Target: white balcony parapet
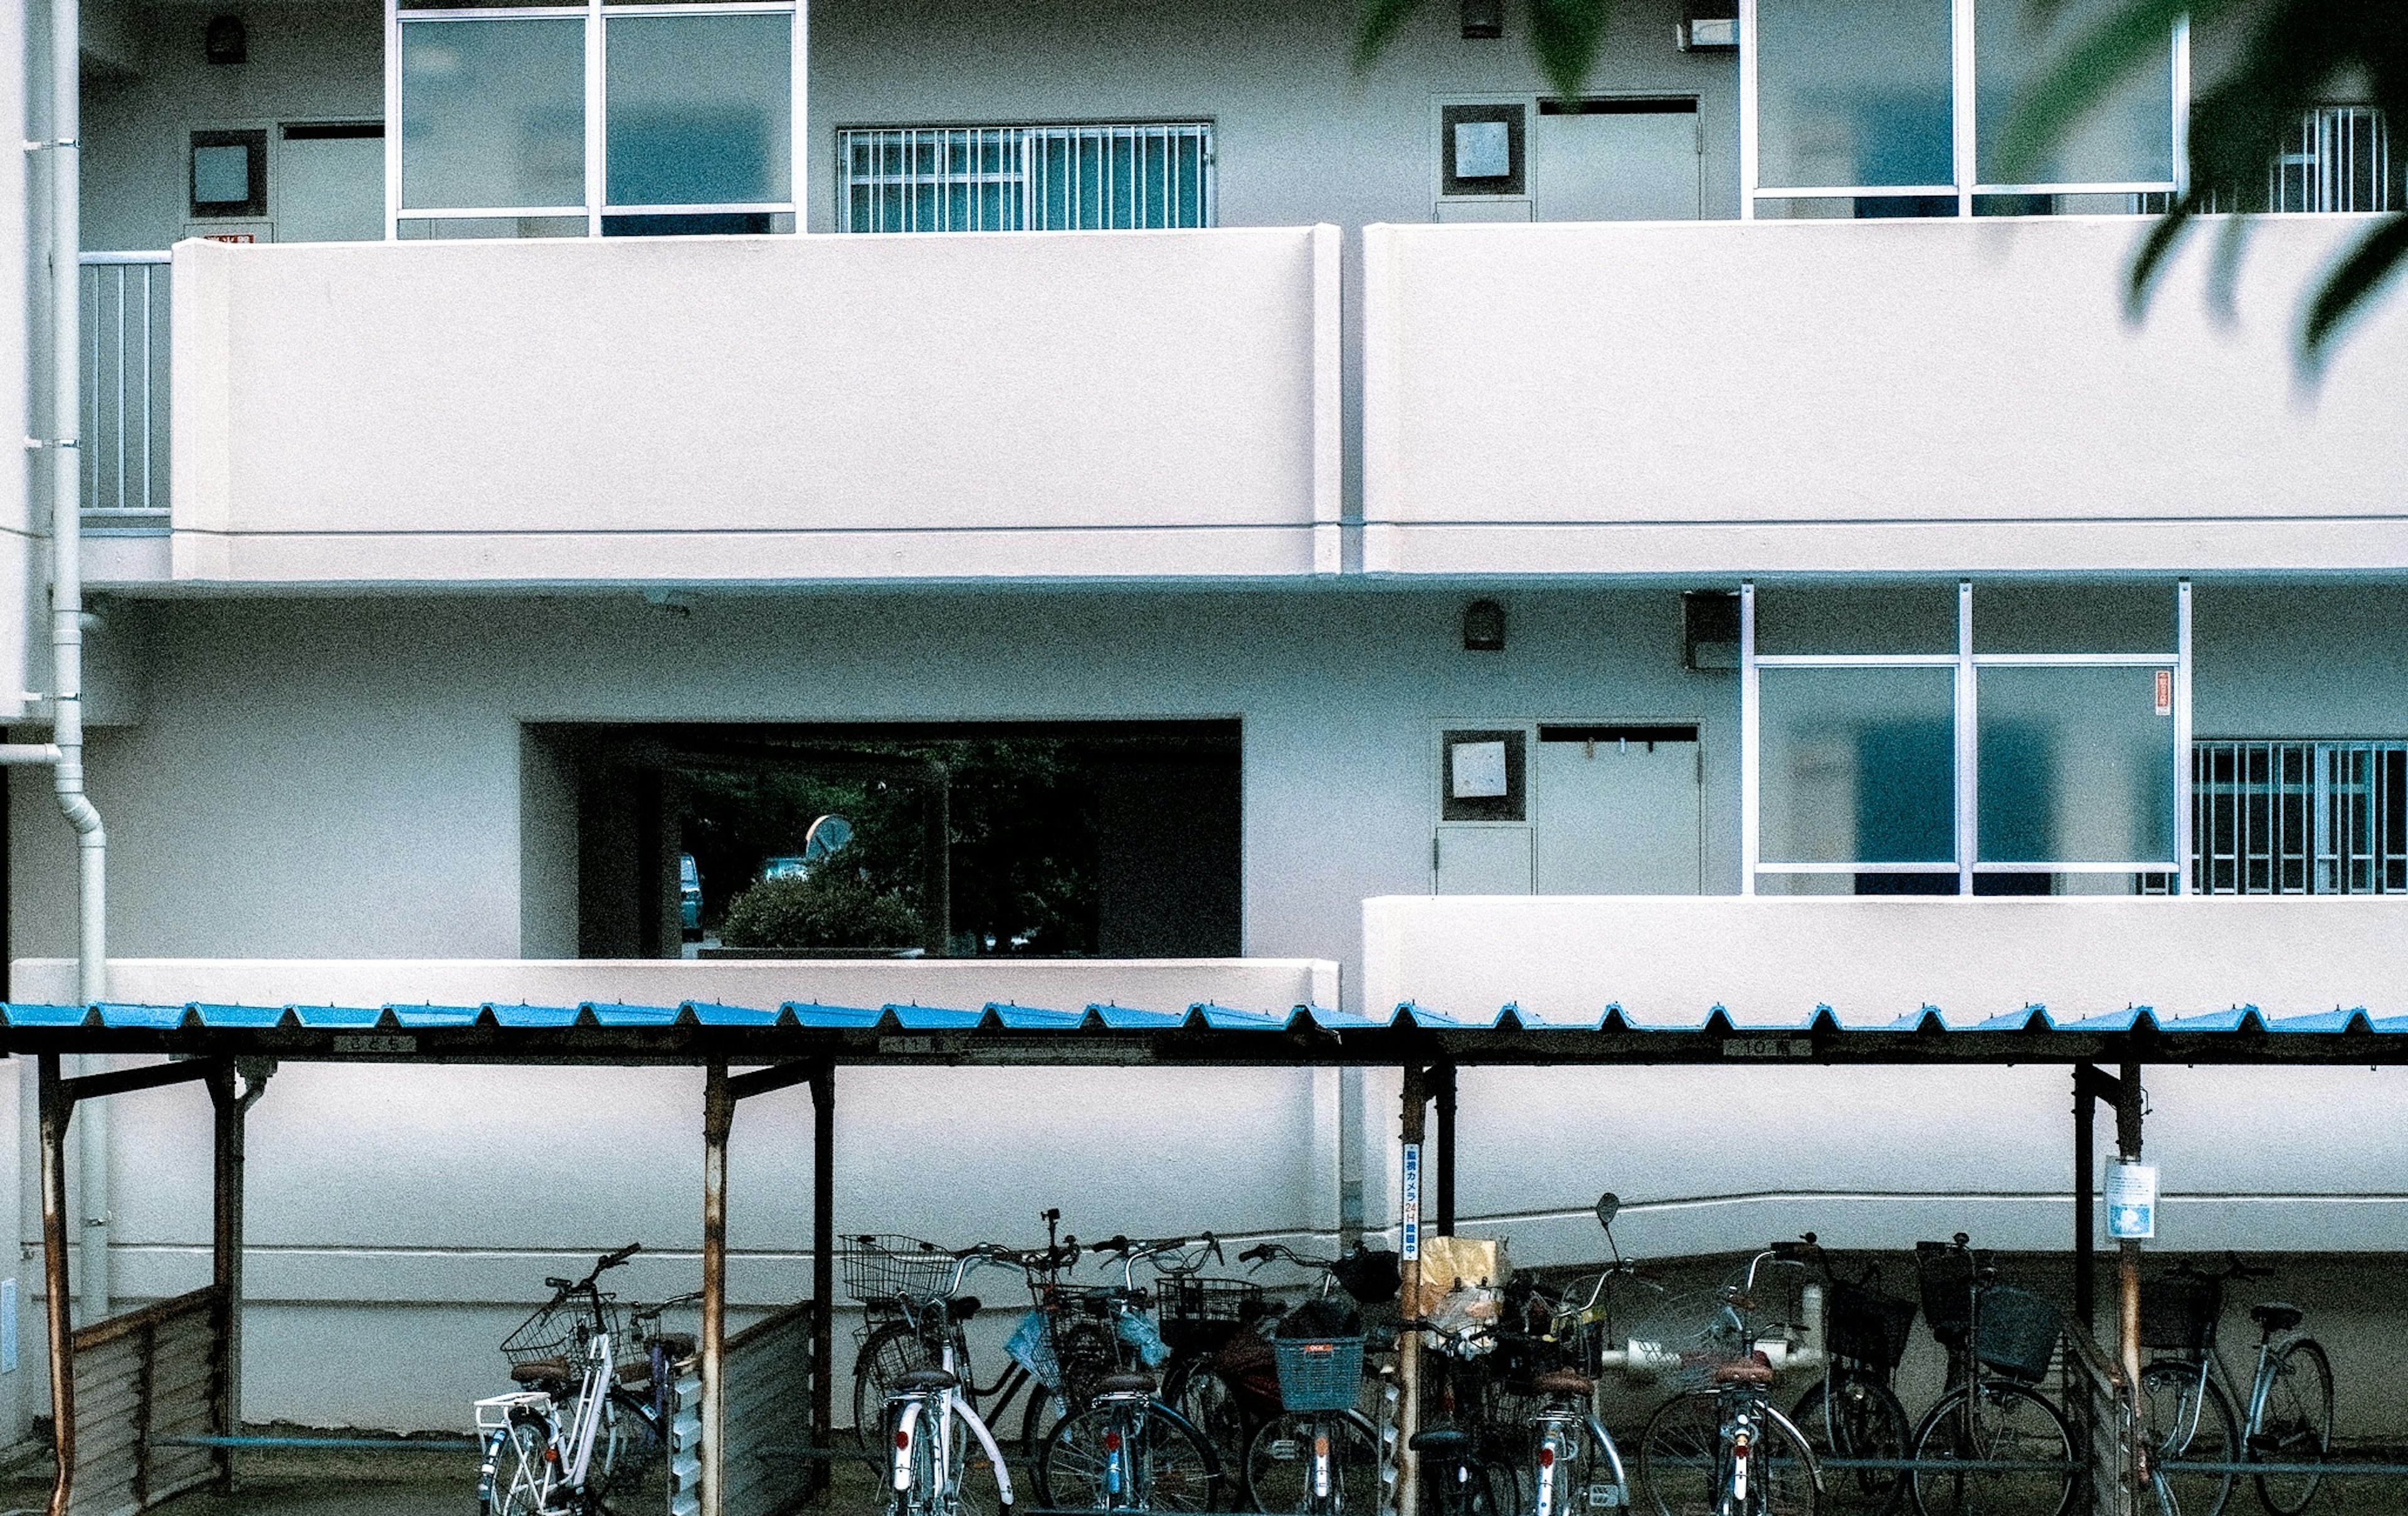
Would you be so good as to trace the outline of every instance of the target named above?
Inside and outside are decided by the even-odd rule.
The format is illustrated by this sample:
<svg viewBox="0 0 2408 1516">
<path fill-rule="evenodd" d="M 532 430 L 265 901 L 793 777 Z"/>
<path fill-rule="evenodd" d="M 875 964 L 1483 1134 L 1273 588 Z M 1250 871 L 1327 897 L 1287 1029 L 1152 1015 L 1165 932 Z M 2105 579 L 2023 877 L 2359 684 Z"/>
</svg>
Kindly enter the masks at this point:
<svg viewBox="0 0 2408 1516">
<path fill-rule="evenodd" d="M 1336 572 L 1340 513 L 1338 234 L 1323 228 L 1174 232 L 630 239 L 254 246 L 188 242 L 176 248 L 174 577 L 236 583 L 673 583 L 986 579 L 1255 578 Z"/>
<path fill-rule="evenodd" d="M 2022 220 L 1373 226 L 1366 234 L 1365 568 L 1374 573 L 1612 573 L 1728 571 L 2369 570 L 2408 565 L 2408 507 L 2396 484 L 2407 433 L 2393 378 L 2408 350 L 2408 301 L 2381 302 L 2343 342 L 2320 384 L 2302 383 L 2291 355 L 2300 305 L 2339 247 L 2369 224 L 2364 217 L 2271 218 L 2252 227 L 2232 317 L 2219 317 L 2204 291 L 2213 224 L 2181 253 L 2143 322 L 2123 312 L 2126 274 L 2145 219 L 2062 217 Z"/>
<path fill-rule="evenodd" d="M 1510 1003 L 1525 1020 L 1594 1025 L 1612 1006 L 1633 1026 L 1699 1027 L 1719 1008 L 1736 1027 L 1801 1028 L 1826 1006 L 1842 1027 L 1883 1027 L 1935 1011 L 1952 1030 L 2043 1010 L 2056 1024 L 2148 1008 L 2159 1022 L 2254 1007 L 2265 1020 L 2362 1010 L 2376 1018 L 2408 1013 L 2408 896 L 2135 897 L 1382 897 L 1365 902 L 1364 1006 L 1383 1011 L 1406 1002 L 1443 1016 L 1491 1018 Z"/>
</svg>

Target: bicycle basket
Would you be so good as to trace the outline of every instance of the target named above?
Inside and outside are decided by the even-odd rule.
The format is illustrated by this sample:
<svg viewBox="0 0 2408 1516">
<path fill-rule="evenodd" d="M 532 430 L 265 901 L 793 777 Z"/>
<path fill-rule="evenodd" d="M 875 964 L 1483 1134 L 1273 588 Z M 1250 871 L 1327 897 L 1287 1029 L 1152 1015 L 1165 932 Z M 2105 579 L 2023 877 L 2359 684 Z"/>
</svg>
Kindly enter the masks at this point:
<svg viewBox="0 0 2408 1516">
<path fill-rule="evenodd" d="M 1895 1370 L 1904 1356 L 1917 1312 L 1917 1304 L 1860 1285 L 1842 1281 L 1833 1283 L 1828 1300 L 1827 1343 L 1831 1356 L 1886 1373 Z"/>
<path fill-rule="evenodd" d="M 1980 1362 L 2006 1378 L 2034 1383 L 2046 1376 L 2060 1333 L 2060 1318 L 2056 1308 L 2042 1297 L 2010 1285 L 1990 1285 L 1981 1292 L 1976 1352 Z"/>
<path fill-rule="evenodd" d="M 1264 1312 L 1262 1288 L 1253 1281 L 1184 1276 L 1168 1276 L 1159 1284 L 1159 1327 L 1163 1338 L 1177 1353 L 1214 1352 L 1241 1327 L 1259 1318 Z"/>
<path fill-rule="evenodd" d="M 564 1374 L 581 1371 L 595 1329 L 594 1304 L 586 1298 L 572 1296 L 539 1308 L 504 1339 L 499 1348 L 513 1368 L 541 1364 L 558 1364 Z M 607 1297 L 601 1304 L 602 1329 L 610 1333 L 615 1340 L 620 1336 L 618 1309 Z"/>
<path fill-rule="evenodd" d="M 846 1292 L 851 1298 L 865 1304 L 880 1304 L 904 1296 L 922 1301 L 945 1293 L 953 1282 L 956 1262 L 953 1255 L 926 1242 L 905 1235 L 860 1235 L 843 1256 Z"/>
<path fill-rule="evenodd" d="M 1952 1333 L 1960 1337 L 1970 1319 L 1973 1287 L 1980 1274 L 1991 1266 L 1994 1255 L 1989 1249 L 1969 1250 L 1940 1242 L 1919 1241 L 1914 1248 L 1922 1309 L 1935 1335 L 1945 1341 Z"/>
<path fill-rule="evenodd" d="M 2190 1353 L 2204 1351 L 2222 1312 L 2222 1286 L 2219 1280 L 2173 1272 L 2146 1282 L 2140 1299 L 2140 1341 L 2144 1347 Z"/>
<path fill-rule="evenodd" d="M 1325 1412 L 1354 1408 L 1359 1393 L 1364 1358 L 1364 1339 L 1356 1336 L 1339 1338 L 1274 1338 L 1271 1344 L 1274 1352 L 1282 1404 L 1288 1411 Z"/>
</svg>

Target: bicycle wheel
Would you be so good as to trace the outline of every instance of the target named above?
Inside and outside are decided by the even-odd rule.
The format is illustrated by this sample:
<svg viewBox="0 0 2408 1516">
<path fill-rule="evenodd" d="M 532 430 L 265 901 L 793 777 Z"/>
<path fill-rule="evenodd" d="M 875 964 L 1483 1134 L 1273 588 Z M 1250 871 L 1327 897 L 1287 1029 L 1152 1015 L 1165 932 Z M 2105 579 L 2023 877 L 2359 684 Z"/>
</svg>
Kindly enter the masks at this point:
<svg viewBox="0 0 2408 1516">
<path fill-rule="evenodd" d="M 1801 1434 L 1768 1404 L 1764 1405 L 1751 1450 L 1746 1499 L 1738 1506 L 1738 1516 L 1819 1516 L 1824 1509 L 1822 1480 L 1813 1450 Z"/>
<path fill-rule="evenodd" d="M 548 1431 L 539 1420 L 516 1418 L 508 1426 L 495 1430 L 489 1439 L 486 1455 L 487 1475 L 480 1480 L 480 1516 L 537 1516 L 544 1508 L 550 1475 Z"/>
<path fill-rule="evenodd" d="M 1098 1402 L 1064 1419 L 1047 1438 L 1035 1468 L 1039 1499 L 1044 1509 L 1066 1510 L 1204 1511 L 1213 1508 L 1218 1485 L 1218 1465 L 1201 1433 L 1156 1401 L 1137 1408 L 1124 1402 Z"/>
<path fill-rule="evenodd" d="M 1831 1509 L 1871 1516 L 1891 1516 L 1904 1505 L 1906 1480 L 1903 1469 L 1831 1467 L 1832 1460 L 1903 1460 L 1912 1432 L 1905 1409 L 1888 1385 L 1869 1375 L 1836 1369 L 1828 1379 L 1815 1382 L 1797 1403 L 1790 1418 L 1821 1462 L 1826 1502 Z"/>
<path fill-rule="evenodd" d="M 1633 1502 L 1641 1512 L 1653 1512 L 1655 1516 L 1718 1516 L 1720 1505 L 1721 1419 L 1717 1397 L 1709 1391 L 1676 1395 L 1663 1404 L 1650 1416 L 1640 1443 Z"/>
<path fill-rule="evenodd" d="M 1197 1355 L 1179 1365 L 1166 1380 L 1162 1399 L 1205 1435 L 1224 1468 L 1242 1468 L 1250 1442 L 1250 1428 L 1231 1389 L 1205 1358 Z"/>
<path fill-rule="evenodd" d="M 2057 1408 L 2037 1393 L 2008 1381 L 1984 1380 L 1977 1400 L 1969 1397 L 1963 1386 L 1947 1392 L 1927 1415 L 1915 1434 L 1913 1455 L 1919 1464 L 1958 1462 L 1981 1465 L 1963 1469 L 1916 1468 L 1908 1482 L 1914 1504 L 1920 1516 L 2062 1516 L 2071 1508 L 2082 1480 L 2071 1435 Z"/>
<path fill-rule="evenodd" d="M 2269 1367 L 2270 1383 L 2258 1426 L 2247 1438 L 2247 1459 L 2259 1462 L 2291 1464 L 2322 1462 L 2329 1453 L 2333 1413 L 2333 1377 L 2327 1352 L 2313 1339 L 2300 1337 L 2272 1355 Z M 2315 1494 L 2321 1479 L 2320 1474 L 2267 1474 L 2255 1477 L 2258 1498 L 2274 1516 L 2299 1516 Z"/>
<path fill-rule="evenodd" d="M 2200 1363 L 2165 1359 L 2149 1364 L 2142 1378 L 2143 1408 L 2152 1456 L 2152 1485 L 2161 1516 L 2219 1516 L 2229 1497 L 2236 1478 L 2229 1472 L 2190 1471 L 2178 1466 L 2189 1463 L 2228 1463 L 2234 1460 L 2239 1444 L 2236 1416 L 2222 1386 L 2206 1378 Z"/>
<path fill-rule="evenodd" d="M 1264 1422 L 1248 1441 L 1243 1466 L 1244 1491 L 1250 1509 L 1272 1516 L 1332 1516 L 1344 1510 L 1376 1511 L 1381 1497 L 1378 1437 L 1369 1419 L 1352 1410 L 1322 1413 L 1287 1412 Z M 1328 1489 L 1315 1488 L 1315 1445 L 1326 1438 Z"/>
<path fill-rule="evenodd" d="M 887 1460 L 883 1434 L 886 1402 L 902 1375 L 921 1368 L 938 1366 L 938 1355 L 931 1353 L 920 1334 L 907 1322 L 895 1320 L 874 1329 L 859 1349 L 854 1365 L 853 1391 L 853 1434 L 857 1444 L 874 1464 L 883 1465 Z M 958 1339 L 955 1344 L 957 1364 L 968 1363 Z"/>
</svg>

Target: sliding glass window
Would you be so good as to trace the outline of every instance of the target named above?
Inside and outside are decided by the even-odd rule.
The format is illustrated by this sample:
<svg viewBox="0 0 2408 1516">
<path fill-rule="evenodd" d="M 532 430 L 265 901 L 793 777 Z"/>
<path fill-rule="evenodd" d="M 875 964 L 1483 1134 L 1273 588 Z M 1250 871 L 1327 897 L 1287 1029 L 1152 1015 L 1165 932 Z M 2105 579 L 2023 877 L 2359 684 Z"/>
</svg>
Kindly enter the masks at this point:
<svg viewBox="0 0 2408 1516">
<path fill-rule="evenodd" d="M 796 226 L 803 22 L 792 3 L 710 5 L 588 5 L 573 7 L 389 7 L 389 114 L 402 128 L 388 137 L 388 235 L 401 238 L 656 235 L 792 231 Z"/>
<path fill-rule="evenodd" d="M 1762 627 L 1755 586 L 1742 588 L 1743 888 L 1748 893 L 1989 894 L 2132 892 L 2182 888 L 2180 861 L 2189 854 L 2188 585 L 2176 585 L 2158 651 L 2132 650 L 2128 627 L 2092 626 L 2091 650 L 2034 650 L 2030 597 L 2006 593 L 2000 636 L 1976 640 L 1972 585 L 1957 586 L 1955 650 L 1930 648 L 1928 585 L 1892 590 L 1902 613 L 1859 651 L 1831 650 L 1832 642 L 1866 632 L 1865 590 L 1783 591 L 1768 599 L 1788 614 Z M 2047 640 L 2085 635 L 2074 621 Z"/>
<path fill-rule="evenodd" d="M 2166 48 L 2073 127 L 2050 162 L 2019 175 L 2001 160 L 2004 132 L 2025 87 L 2093 22 L 2107 0 L 1742 0 L 1743 217 L 1853 218 L 2140 211 L 2157 209 L 2178 187 L 2186 97 L 2187 33 L 2180 23 L 2169 29 Z"/>
</svg>

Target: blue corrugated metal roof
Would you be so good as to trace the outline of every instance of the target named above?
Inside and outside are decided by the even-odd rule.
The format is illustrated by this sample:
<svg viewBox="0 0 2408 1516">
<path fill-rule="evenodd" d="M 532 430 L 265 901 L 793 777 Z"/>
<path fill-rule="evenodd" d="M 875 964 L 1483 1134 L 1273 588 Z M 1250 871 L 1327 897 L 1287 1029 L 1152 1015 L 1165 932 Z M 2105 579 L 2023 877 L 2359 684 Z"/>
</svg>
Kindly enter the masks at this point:
<svg viewBox="0 0 2408 1516">
<path fill-rule="evenodd" d="M 1719 1005 L 1703 1016 L 1641 1020 L 1612 1003 L 1591 1017 L 1535 1017 L 1510 1003 L 1484 1017 L 1440 1013 L 1408 1002 L 1386 1015 L 1315 1006 L 1257 1011 L 1204 1003 L 1170 1010 L 1100 1003 L 1078 1007 L 1041 1007 L 1002 1002 L 958 1007 L 896 1003 L 855 1008 L 789 1001 L 771 1010 L 695 1001 L 660 1006 L 602 1002 L 556 1006 L 497 1003 L 465 1005 L 395 1003 L 378 1006 L 106 1003 L 91 1006 L 25 1003 L 0 1004 L 0 1027 L 33 1029 L 101 1028 L 128 1031 L 294 1029 L 314 1031 L 432 1030 L 490 1027 L 521 1032 L 587 1027 L 635 1029 L 691 1026 L 753 1030 L 780 1026 L 816 1031 L 869 1031 L 884 1025 L 913 1032 L 965 1032 L 985 1027 L 1016 1032 L 1161 1031 L 1195 1022 L 1213 1031 L 1286 1032 L 1301 1015 L 1314 1027 L 1332 1033 L 1388 1030 L 1404 1023 L 1440 1032 L 1523 1029 L 1541 1032 L 1636 1032 L 1799 1035 L 1818 1032 L 2124 1034 L 2143 1026 L 2165 1033 L 2408 1033 L 2408 1014 L 2376 1015 L 2360 1006 L 2271 1018 L 2254 1005 L 2167 1018 L 2143 1005 L 2093 1014 L 2061 1015 L 2042 1004 L 1967 1022 L 1930 1005 L 1881 1023 L 1844 1023 L 1828 1004 L 1791 1018 L 1734 1019 Z"/>
</svg>

